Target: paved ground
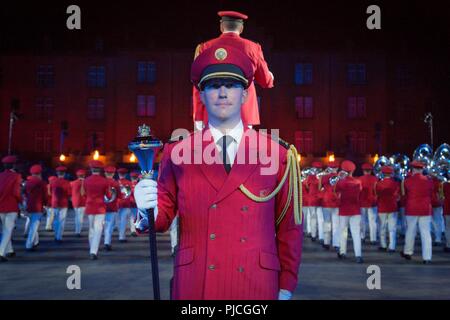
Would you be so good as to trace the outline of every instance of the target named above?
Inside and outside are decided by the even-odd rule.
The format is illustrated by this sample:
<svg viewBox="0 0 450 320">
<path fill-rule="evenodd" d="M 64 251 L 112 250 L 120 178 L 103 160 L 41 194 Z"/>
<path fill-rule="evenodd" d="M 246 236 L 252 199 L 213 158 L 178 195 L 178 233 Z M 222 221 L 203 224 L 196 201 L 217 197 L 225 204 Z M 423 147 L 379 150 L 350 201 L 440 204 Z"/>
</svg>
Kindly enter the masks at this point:
<svg viewBox="0 0 450 320">
<path fill-rule="evenodd" d="M 0 265 L 0 299 L 86 299 L 90 300 L 109 299 L 152 299 L 152 290 L 147 237 L 128 238 L 128 243 L 118 243 L 116 231 L 113 238 L 113 252 L 100 251 L 98 260 L 94 261 L 88 260 L 88 245 L 86 225 L 81 239 L 73 236 L 73 211 L 69 211 L 63 244 L 58 245 L 53 242 L 53 234 L 45 231 L 40 232 L 41 241 L 38 252 L 26 252 L 22 235 L 24 220 L 19 220 L 14 235 L 14 247 L 18 256 Z M 408 262 L 402 259 L 398 253 L 390 254 L 377 251 L 377 247 L 364 245 L 363 252 L 365 263 L 361 265 L 354 263 L 351 243 L 349 243 L 349 259 L 342 261 L 337 259 L 335 253 L 331 251 L 326 252 L 320 246 L 309 239 L 304 239 L 303 260 L 299 273 L 299 284 L 294 295 L 295 299 L 450 299 L 450 254 L 442 252 L 442 248 L 434 248 L 432 265 L 422 265 L 418 243 L 413 261 Z M 168 287 L 172 272 L 172 259 L 170 255 L 170 243 L 168 234 L 158 235 L 161 288 L 162 299 L 169 299 Z M 81 290 L 68 290 L 65 284 L 69 275 L 65 272 L 69 265 L 78 265 L 81 269 Z M 368 290 L 366 284 L 368 275 L 367 270 L 368 265 L 379 265 L 381 272 L 381 290 Z"/>
</svg>

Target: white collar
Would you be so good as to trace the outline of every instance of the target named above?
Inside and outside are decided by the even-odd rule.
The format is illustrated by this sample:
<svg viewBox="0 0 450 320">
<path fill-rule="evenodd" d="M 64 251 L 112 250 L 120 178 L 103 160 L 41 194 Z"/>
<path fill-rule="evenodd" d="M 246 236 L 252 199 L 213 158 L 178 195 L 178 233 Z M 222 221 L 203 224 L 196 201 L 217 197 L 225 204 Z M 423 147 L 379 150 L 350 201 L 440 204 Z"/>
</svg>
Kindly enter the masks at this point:
<svg viewBox="0 0 450 320">
<path fill-rule="evenodd" d="M 240 36 L 240 33 L 237 31 L 225 31 L 221 33 L 223 34 L 234 33 L 239 36 Z"/>
<path fill-rule="evenodd" d="M 237 145 L 239 145 L 244 131 L 242 120 L 239 121 L 239 122 L 234 128 L 226 130 L 226 135 L 231 136 L 236 141 Z M 220 139 L 225 135 L 218 129 L 209 123 L 208 124 L 209 128 L 212 135 L 215 143 L 217 144 L 219 140 Z"/>
</svg>

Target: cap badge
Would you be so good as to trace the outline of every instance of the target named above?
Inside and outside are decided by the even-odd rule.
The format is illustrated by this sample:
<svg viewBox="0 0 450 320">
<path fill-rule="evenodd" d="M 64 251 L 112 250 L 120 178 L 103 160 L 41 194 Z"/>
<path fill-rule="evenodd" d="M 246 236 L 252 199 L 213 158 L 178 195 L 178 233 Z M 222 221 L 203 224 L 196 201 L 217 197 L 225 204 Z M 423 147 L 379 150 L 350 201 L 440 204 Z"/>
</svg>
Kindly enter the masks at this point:
<svg viewBox="0 0 450 320">
<path fill-rule="evenodd" d="M 227 56 L 227 52 L 224 48 L 220 48 L 215 51 L 215 58 L 220 61 L 225 60 Z"/>
</svg>

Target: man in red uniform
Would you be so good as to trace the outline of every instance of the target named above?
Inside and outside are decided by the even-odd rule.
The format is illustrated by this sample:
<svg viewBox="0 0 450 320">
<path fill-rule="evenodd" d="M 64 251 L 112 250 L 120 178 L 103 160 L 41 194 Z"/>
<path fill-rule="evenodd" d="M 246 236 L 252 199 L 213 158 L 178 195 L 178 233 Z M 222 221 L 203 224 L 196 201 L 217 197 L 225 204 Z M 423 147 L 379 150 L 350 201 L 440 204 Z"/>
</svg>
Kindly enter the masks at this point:
<svg viewBox="0 0 450 320">
<path fill-rule="evenodd" d="M 107 203 L 106 206 L 106 211 L 104 229 L 104 240 L 105 250 L 109 251 L 112 250 L 111 242 L 114 225 L 118 210 L 118 203 L 121 197 L 120 186 L 118 182 L 113 178 L 116 170 L 115 166 L 109 166 L 105 168 L 105 177 L 107 178 L 110 189 L 115 188 L 116 196 L 114 200 Z"/>
<path fill-rule="evenodd" d="M 81 237 L 81 233 L 84 219 L 85 211 L 85 206 L 86 196 L 84 195 L 82 196 L 80 191 L 86 175 L 86 171 L 84 169 L 80 169 L 76 171 L 77 179 L 71 182 L 70 183 L 71 187 L 72 203 L 75 213 L 75 233 L 77 237 Z"/>
<path fill-rule="evenodd" d="M 14 167 L 17 160 L 16 156 L 7 156 L 1 159 L 5 170 L 0 173 L 0 216 L 2 224 L 2 236 L 0 244 L 0 262 L 7 262 L 7 257 L 11 257 L 15 256 L 11 241 L 11 237 L 15 226 L 15 222 L 19 211 L 19 204 L 21 200 L 20 186 L 21 184 L 21 176 L 14 171 Z"/>
<path fill-rule="evenodd" d="M 134 189 L 138 182 L 141 177 L 137 172 L 133 172 L 130 174 L 131 182 L 131 189 L 132 191 L 130 201 L 131 201 L 130 210 L 130 218 L 129 216 L 130 226 L 131 236 L 135 237 L 137 236 L 136 231 L 135 223 L 137 216 L 137 212 L 138 212 L 136 204 L 136 202 L 133 196 L 134 192 Z"/>
<path fill-rule="evenodd" d="M 231 11 L 221 11 L 217 13 L 221 18 L 220 25 L 220 29 L 222 33 L 219 37 L 198 45 L 195 54 L 195 58 L 203 51 L 213 46 L 219 46 L 224 45 L 231 46 L 244 52 L 252 62 L 252 67 L 254 75 L 254 80 L 263 88 L 272 88 L 274 79 L 273 75 L 270 71 L 264 58 L 262 50 L 259 44 L 243 38 L 239 36 L 243 32 L 244 26 L 244 22 L 248 17 L 242 13 Z M 258 101 L 253 81 L 248 89 L 248 95 L 247 100 L 243 105 L 241 110 L 243 124 L 250 126 L 260 124 Z M 194 85 L 193 90 L 193 116 L 196 129 L 201 130 L 208 122 L 208 114 L 201 100 L 199 90 Z"/>
<path fill-rule="evenodd" d="M 323 228 L 322 230 L 323 222 L 323 217 L 321 209 L 321 203 L 319 187 L 319 180 L 317 177 L 317 173 L 319 173 L 322 168 L 322 163 L 317 161 L 312 163 L 312 166 L 315 170 L 313 174 L 309 175 L 306 181 L 306 190 L 307 188 L 309 207 L 308 205 L 311 225 L 311 240 L 315 242 L 318 236 L 322 244 L 323 242 Z M 320 219 L 319 216 L 319 211 L 320 213 Z"/>
<path fill-rule="evenodd" d="M 361 225 L 360 196 L 362 188 L 361 181 L 353 177 L 353 173 L 356 168 L 355 164 L 352 161 L 344 160 L 341 165 L 342 170 L 348 173 L 348 176 L 338 181 L 336 185 L 335 190 L 340 200 L 339 208 L 340 244 L 338 258 L 342 259 L 346 257 L 347 245 L 348 230 L 349 224 L 352 236 L 354 251 L 357 263 L 363 263 L 361 245 L 360 229 Z"/>
<path fill-rule="evenodd" d="M 371 245 L 376 245 L 377 237 L 377 212 L 375 192 L 375 185 L 378 179 L 372 174 L 373 166 L 367 162 L 362 165 L 363 174 L 364 175 L 358 178 L 361 181 L 362 189 L 360 197 L 361 213 L 361 238 L 364 242 L 366 236 L 367 222 L 368 221 L 369 228 L 370 242 Z"/>
<path fill-rule="evenodd" d="M 336 251 L 339 247 L 339 240 L 340 242 L 339 233 L 339 200 L 334 191 L 334 186 L 330 184 L 330 179 L 337 176 L 337 172 L 339 165 L 337 162 L 333 161 L 329 162 L 328 166 L 330 173 L 326 175 L 321 177 L 320 183 L 322 195 L 322 205 L 323 215 L 324 223 L 323 221 L 324 239 L 324 248 L 328 250 L 330 246 L 331 238 L 332 240 L 332 245 Z"/>
<path fill-rule="evenodd" d="M 31 215 L 28 236 L 25 246 L 27 251 L 35 251 L 39 243 L 39 236 L 38 231 L 41 218 L 43 214 L 44 207 L 47 203 L 48 195 L 46 182 L 41 179 L 42 167 L 39 165 L 33 165 L 30 169 L 31 176 L 27 181 L 25 187 L 25 193 L 27 201 L 27 212 Z"/>
<path fill-rule="evenodd" d="M 81 194 L 86 194 L 86 208 L 85 212 L 89 220 L 89 234 L 90 256 L 90 260 L 96 260 L 101 239 L 106 211 L 106 205 L 104 201 L 105 196 L 109 198 L 111 196 L 110 189 L 110 184 L 105 177 L 101 176 L 101 172 L 103 167 L 103 162 L 96 160 L 92 160 L 89 164 L 91 169 L 92 175 L 85 179 L 82 189 Z"/>
<path fill-rule="evenodd" d="M 433 175 L 431 178 L 433 183 L 432 204 L 432 226 L 434 238 L 433 246 L 441 246 L 442 242 L 442 233 L 444 228 L 443 213 L 443 204 L 441 198 L 440 200 L 439 191 L 441 187 L 441 181 Z"/>
<path fill-rule="evenodd" d="M 135 237 L 136 233 L 134 225 L 136 208 L 131 208 L 136 206 L 132 196 L 135 183 L 132 185 L 131 181 L 125 178 L 128 172 L 127 168 L 119 168 L 118 171 L 119 178 L 118 182 L 121 187 L 128 188 L 130 189 L 130 193 L 128 196 L 122 192 L 118 204 L 119 216 L 126 214 L 127 211 L 129 215 L 130 224 L 131 236 Z M 120 213 L 125 212 L 126 213 Z M 126 226 L 126 221 L 125 224 Z"/>
<path fill-rule="evenodd" d="M 53 180 L 50 184 L 50 190 L 52 197 L 52 201 L 51 205 L 53 210 L 54 216 L 54 223 L 53 223 L 55 235 L 55 243 L 61 243 L 64 231 L 65 222 L 67 214 L 68 208 L 68 200 L 71 195 L 71 191 L 70 182 L 64 178 L 67 168 L 63 166 L 56 167 L 56 172 L 57 178 Z"/>
<path fill-rule="evenodd" d="M 405 259 L 410 260 L 414 251 L 414 245 L 418 224 L 421 238 L 422 254 L 424 264 L 430 264 L 432 257 L 432 243 L 430 230 L 432 211 L 431 201 L 433 189 L 433 184 L 430 178 L 423 174 L 424 163 L 416 161 L 411 162 L 412 172 L 412 176 L 405 179 L 402 185 L 402 194 L 406 195 L 406 206 L 405 210 L 407 222 L 407 227 L 404 250 L 400 253 Z"/>
<path fill-rule="evenodd" d="M 443 212 L 445 220 L 445 229 L 446 245 L 444 248 L 444 252 L 450 252 L 450 172 L 448 169 L 447 172 L 447 182 L 442 183 L 442 187 L 441 191 L 443 199 Z"/>
<path fill-rule="evenodd" d="M 380 169 L 383 174 L 384 178 L 376 183 L 376 190 L 378 214 L 380 219 L 380 245 L 379 250 L 384 251 L 395 252 L 396 242 L 396 236 L 397 218 L 398 208 L 397 204 L 400 194 L 400 183 L 392 178 L 394 171 L 391 166 L 384 166 Z M 387 249 L 386 238 L 386 229 L 389 233 L 389 249 Z"/>
<path fill-rule="evenodd" d="M 58 177 L 54 176 L 49 176 L 48 179 L 47 189 L 48 193 L 47 192 L 48 198 L 48 204 L 46 207 L 46 223 L 45 230 L 48 231 L 53 231 L 54 214 L 52 206 L 52 195 L 50 190 L 50 186 L 52 181 Z"/>
<path fill-rule="evenodd" d="M 284 172 L 297 164 L 296 151 L 292 145 L 288 150 L 280 146 L 280 140 L 244 127 L 241 117 L 241 108 L 253 77 L 253 68 L 247 56 L 231 46 L 210 47 L 199 55 L 192 65 L 191 78 L 200 91 L 201 98 L 208 110 L 208 128 L 194 133 L 185 139 L 165 146 L 160 168 L 161 172 L 158 183 L 149 179 L 142 179 L 135 188 L 135 197 L 139 208 L 155 208 L 156 220 L 156 230 L 162 232 L 168 229 L 175 216 L 179 214 L 180 232 L 179 249 L 175 257 L 172 295 L 173 299 L 277 299 L 289 299 L 296 287 L 301 253 L 302 237 L 300 197 L 288 198 L 289 188 L 293 187 L 298 192 L 299 183 L 291 183 L 289 177 L 276 195 L 271 193 L 281 183 Z M 257 159 L 254 163 L 248 163 L 258 150 L 273 156 L 274 171 L 266 172 L 267 166 Z M 180 149 L 189 158 L 184 161 L 178 157 Z M 259 150 L 265 142 L 269 150 Z M 190 162 L 199 155 L 198 161 Z M 206 153 L 196 151 L 200 148 Z"/>
</svg>

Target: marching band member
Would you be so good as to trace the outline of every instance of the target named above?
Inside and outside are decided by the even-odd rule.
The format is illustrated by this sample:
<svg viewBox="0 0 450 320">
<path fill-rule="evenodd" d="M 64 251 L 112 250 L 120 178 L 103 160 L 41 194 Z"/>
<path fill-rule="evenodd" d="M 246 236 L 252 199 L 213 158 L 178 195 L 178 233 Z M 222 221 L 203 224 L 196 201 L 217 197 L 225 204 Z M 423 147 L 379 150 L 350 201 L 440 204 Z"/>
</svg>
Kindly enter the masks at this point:
<svg viewBox="0 0 450 320">
<path fill-rule="evenodd" d="M 5 262 L 9 260 L 5 257 L 14 257 L 15 253 L 12 246 L 11 237 L 15 226 L 15 222 L 19 211 L 19 204 L 21 200 L 21 176 L 13 170 L 18 159 L 14 156 L 6 156 L 1 159 L 5 170 L 0 173 L 0 217 L 2 224 L 2 236 L 0 244 L 0 262 Z"/>
<path fill-rule="evenodd" d="M 105 173 L 105 177 L 107 178 L 110 189 L 115 188 L 116 196 L 114 200 L 107 203 L 106 206 L 106 210 L 104 230 L 104 241 L 105 249 L 108 251 L 112 250 L 111 242 L 114 225 L 118 210 L 118 202 L 121 197 L 120 187 L 119 182 L 113 179 L 116 169 L 114 166 L 109 166 L 104 169 Z"/>
<path fill-rule="evenodd" d="M 404 180 L 401 186 L 402 190 L 402 194 L 406 195 L 406 206 L 405 210 L 407 222 L 407 229 L 405 239 L 405 243 L 403 252 L 401 252 L 401 256 L 410 261 L 414 251 L 414 245 L 418 224 L 421 238 L 423 263 L 430 264 L 432 257 L 432 243 L 430 231 L 432 210 L 431 201 L 433 189 L 433 184 L 430 178 L 423 174 L 424 163 L 413 161 L 410 165 L 412 168 L 412 175 Z"/>
<path fill-rule="evenodd" d="M 376 183 L 375 191 L 376 190 L 378 213 L 380 220 L 380 245 L 379 250 L 384 251 L 389 250 L 389 252 L 395 252 L 396 242 L 397 212 L 398 208 L 397 203 L 399 199 L 400 191 L 400 183 L 392 178 L 394 171 L 391 166 L 384 166 L 380 169 L 383 174 L 384 178 Z M 386 229 L 389 233 L 389 249 L 387 249 L 386 238 Z"/>
<path fill-rule="evenodd" d="M 244 22 L 248 17 L 247 15 L 233 11 L 221 11 L 217 13 L 221 17 L 220 24 L 220 31 L 223 33 L 218 37 L 198 45 L 195 52 L 195 58 L 202 52 L 212 46 L 216 46 L 225 45 L 234 47 L 244 53 L 252 62 L 252 66 L 254 73 L 254 80 L 263 88 L 273 88 L 274 78 L 267 65 L 260 45 L 254 42 L 240 36 L 244 29 Z M 250 128 L 254 125 L 260 125 L 258 101 L 253 81 L 248 89 L 248 97 L 242 108 L 242 119 L 244 124 Z M 194 85 L 193 90 L 193 109 L 194 125 L 197 130 L 201 130 L 207 122 L 208 114 L 200 98 L 199 90 Z"/>
<path fill-rule="evenodd" d="M 340 243 L 339 232 L 339 200 L 334 191 L 334 187 L 330 183 L 330 179 L 337 176 L 337 172 L 339 165 L 337 162 L 333 161 L 328 163 L 328 168 L 330 168 L 330 173 L 326 175 L 321 177 L 321 185 L 323 189 L 322 196 L 323 215 L 324 221 L 323 227 L 324 231 L 324 248 L 329 249 L 331 241 L 335 251 L 339 248 Z"/>
<path fill-rule="evenodd" d="M 319 180 L 316 174 L 318 173 L 312 173 L 306 180 L 306 186 L 308 193 L 309 211 L 311 226 L 311 240 L 316 242 L 317 236 L 323 241 L 323 217 L 321 214 L 321 218 L 319 221 L 318 213 L 321 203 L 319 188 Z M 317 161 L 312 163 L 312 167 L 318 170 L 322 169 L 322 163 Z"/>
<path fill-rule="evenodd" d="M 56 167 L 56 172 L 57 178 L 50 182 L 50 190 L 52 197 L 52 201 L 51 205 L 53 210 L 54 216 L 54 221 L 55 243 L 62 243 L 62 240 L 68 208 L 68 200 L 71 195 L 71 191 L 70 182 L 64 178 L 67 168 L 63 166 Z"/>
<path fill-rule="evenodd" d="M 432 226 L 433 230 L 434 238 L 433 246 L 441 246 L 442 242 L 442 230 L 444 229 L 443 204 L 441 200 L 439 195 L 441 186 L 441 182 L 436 176 L 431 176 L 433 184 L 432 203 Z"/>
<path fill-rule="evenodd" d="M 70 183 L 71 187 L 72 203 L 75 213 L 75 233 L 77 237 L 81 237 L 81 233 L 84 219 L 85 211 L 85 207 L 86 197 L 85 195 L 81 196 L 81 186 L 84 182 L 86 176 L 86 172 L 83 168 L 76 171 L 77 179 L 71 182 Z"/>
<path fill-rule="evenodd" d="M 110 189 L 110 184 L 105 177 L 101 176 L 101 172 L 103 167 L 103 163 L 97 160 L 93 160 L 88 163 L 91 169 L 92 175 L 85 179 L 84 183 L 81 189 L 81 194 L 86 196 L 86 208 L 85 212 L 89 220 L 89 234 L 90 256 L 90 260 L 96 260 L 98 257 L 98 249 L 100 244 L 106 212 L 106 205 L 104 201 L 105 196 L 109 198 L 111 196 Z"/>
<path fill-rule="evenodd" d="M 362 184 L 362 189 L 360 197 L 361 213 L 361 238 L 363 242 L 366 236 L 367 224 L 367 220 L 369 225 L 370 244 L 375 246 L 377 239 L 377 212 L 375 192 L 375 185 L 378 179 L 372 174 L 373 166 L 368 163 L 364 163 L 361 167 L 363 171 L 363 176 L 358 178 Z"/>
<path fill-rule="evenodd" d="M 131 182 L 131 192 L 132 190 L 131 197 L 130 215 L 129 218 L 130 226 L 131 236 L 135 237 L 137 236 L 136 231 L 135 223 L 137 215 L 138 210 L 136 204 L 133 194 L 134 194 L 134 189 L 141 177 L 137 172 L 133 172 L 130 174 Z"/>
<path fill-rule="evenodd" d="M 130 188 L 131 193 L 127 198 L 123 193 L 118 201 L 119 211 L 119 218 L 123 210 L 130 212 L 130 224 L 131 236 L 136 236 L 136 230 L 134 224 L 137 211 L 136 208 L 131 208 L 135 206 L 134 201 L 132 201 L 133 197 L 133 190 L 135 183 L 133 186 L 130 180 L 126 179 L 126 175 L 129 171 L 125 168 L 118 168 L 119 180 L 119 185 Z M 120 225 L 120 218 L 117 223 Z"/>
<path fill-rule="evenodd" d="M 357 264 L 358 263 L 363 263 L 361 245 L 361 240 L 360 233 L 361 223 L 360 196 L 362 188 L 362 184 L 360 180 L 353 177 L 353 173 L 356 168 L 355 164 L 352 161 L 344 160 L 341 165 L 341 169 L 349 174 L 344 179 L 340 179 L 335 186 L 335 190 L 340 200 L 339 206 L 340 246 L 339 251 L 337 255 L 340 260 L 346 257 L 347 245 L 348 230 L 349 224 L 352 236 L 354 251 Z"/>
<path fill-rule="evenodd" d="M 32 176 L 27 180 L 26 184 L 25 189 L 27 208 L 27 212 L 31 215 L 29 231 L 25 246 L 27 251 L 35 251 L 39 243 L 39 236 L 38 231 L 43 212 L 44 207 L 47 203 L 48 195 L 47 186 L 46 182 L 41 179 L 42 167 L 39 165 L 33 165 L 30 169 L 30 173 Z"/>
<path fill-rule="evenodd" d="M 46 221 L 45 230 L 48 231 L 53 231 L 54 215 L 53 209 L 52 206 L 52 195 L 50 189 L 50 185 L 53 180 L 57 178 L 56 176 L 49 176 L 48 179 L 47 189 L 48 193 L 47 192 L 48 198 L 48 204 L 46 208 Z"/>
</svg>

